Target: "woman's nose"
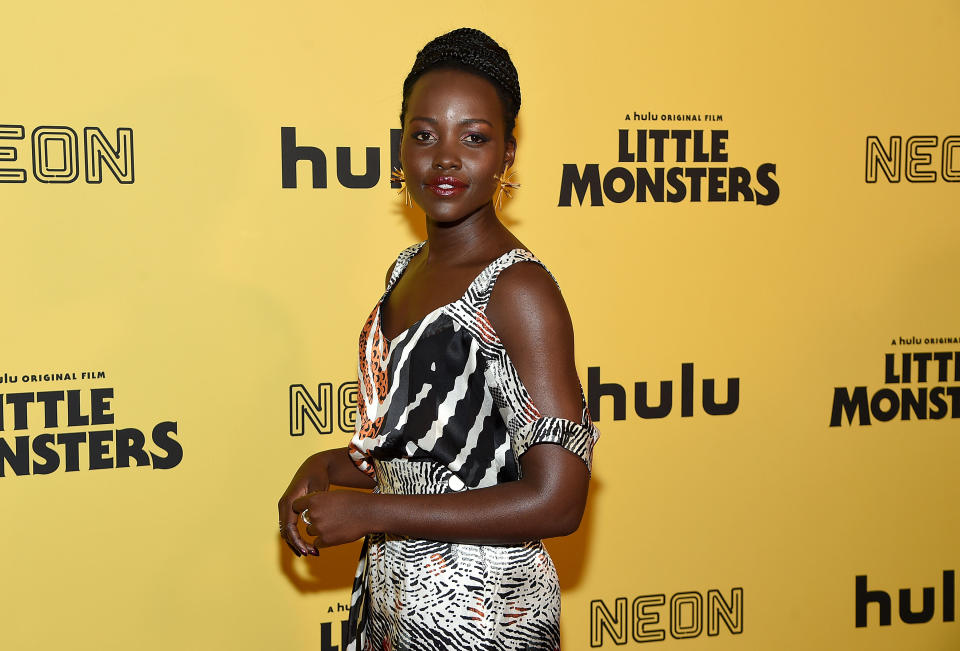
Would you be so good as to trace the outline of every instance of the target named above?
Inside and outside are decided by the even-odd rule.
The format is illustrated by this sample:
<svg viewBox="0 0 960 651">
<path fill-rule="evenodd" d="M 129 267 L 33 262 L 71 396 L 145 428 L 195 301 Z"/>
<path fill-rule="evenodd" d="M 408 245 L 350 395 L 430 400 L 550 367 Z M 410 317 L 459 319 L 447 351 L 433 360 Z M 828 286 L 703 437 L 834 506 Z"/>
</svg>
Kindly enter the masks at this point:
<svg viewBox="0 0 960 651">
<path fill-rule="evenodd" d="M 449 139 L 445 139 L 438 144 L 434 151 L 434 156 L 433 167 L 437 169 L 459 169 L 460 165 L 460 159 L 456 149 L 456 143 Z"/>
</svg>

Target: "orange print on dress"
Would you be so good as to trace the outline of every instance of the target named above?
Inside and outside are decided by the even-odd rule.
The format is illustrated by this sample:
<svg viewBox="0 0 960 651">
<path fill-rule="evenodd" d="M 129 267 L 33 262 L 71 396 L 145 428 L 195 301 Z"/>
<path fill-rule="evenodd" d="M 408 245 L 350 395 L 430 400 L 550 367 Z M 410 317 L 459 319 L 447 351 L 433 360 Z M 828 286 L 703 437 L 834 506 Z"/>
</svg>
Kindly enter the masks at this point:
<svg viewBox="0 0 960 651">
<path fill-rule="evenodd" d="M 382 416 L 372 421 L 370 420 L 361 412 L 361 420 L 360 425 L 356 432 L 355 436 L 360 439 L 364 439 L 373 437 L 377 435 L 383 422 L 383 418 Z"/>
<path fill-rule="evenodd" d="M 506 618 L 511 618 L 504 625 L 510 625 L 514 624 L 522 618 L 527 616 L 529 608 L 523 607 L 517 607 L 514 612 L 504 612 L 502 616 Z M 514 606 L 514 601 L 506 605 L 508 608 Z"/>
<path fill-rule="evenodd" d="M 371 356 L 370 364 L 373 370 L 374 380 L 374 384 L 376 389 L 378 402 L 382 402 L 386 399 L 388 391 L 388 376 L 385 361 L 389 343 L 382 335 L 379 325 L 373 331 L 372 335 Z"/>
<path fill-rule="evenodd" d="M 360 353 L 359 358 L 359 379 L 361 390 L 366 402 L 373 394 L 373 388 L 370 384 L 369 375 L 369 361 L 365 353 L 366 346 L 377 310 L 375 307 L 366 321 L 361 331 L 359 342 Z"/>
<path fill-rule="evenodd" d="M 367 408 L 374 404 L 380 404 L 386 399 L 388 391 L 387 373 L 383 363 L 386 355 L 380 351 L 385 347 L 386 340 L 381 336 L 379 327 L 373 328 L 379 312 L 379 302 L 364 324 L 360 338 L 360 349 L 358 373 L 362 403 L 359 410 L 359 420 L 356 435 L 360 440 L 377 436 L 383 421 L 382 416 L 372 421 L 367 417 Z M 372 344 L 369 359 L 366 353 L 368 342 Z M 370 382 L 373 375 L 373 383 Z"/>
<path fill-rule="evenodd" d="M 486 343 L 496 343 L 500 342 L 500 339 L 496 333 L 484 310 L 477 310 L 475 313 L 475 322 L 480 334 L 481 339 Z"/>
<path fill-rule="evenodd" d="M 372 478 L 376 479 L 375 469 L 367 462 L 365 454 L 352 442 L 348 445 L 348 450 L 350 458 L 357 468 Z"/>
<path fill-rule="evenodd" d="M 446 561 L 442 555 L 438 553 L 434 553 L 429 556 L 429 561 L 425 563 L 426 569 L 434 576 L 438 576 L 446 572 L 447 568 Z"/>
<path fill-rule="evenodd" d="M 484 619 L 485 615 L 483 608 L 483 600 L 479 597 L 475 597 L 474 600 L 477 606 L 476 608 L 470 606 L 466 606 L 466 610 L 476 613 L 476 616 L 466 616 L 465 619 L 474 620 L 480 620 Z"/>
<path fill-rule="evenodd" d="M 523 413 L 527 416 L 528 422 L 535 420 L 541 417 L 541 414 L 537 408 L 531 400 L 527 400 L 522 407 Z"/>
</svg>

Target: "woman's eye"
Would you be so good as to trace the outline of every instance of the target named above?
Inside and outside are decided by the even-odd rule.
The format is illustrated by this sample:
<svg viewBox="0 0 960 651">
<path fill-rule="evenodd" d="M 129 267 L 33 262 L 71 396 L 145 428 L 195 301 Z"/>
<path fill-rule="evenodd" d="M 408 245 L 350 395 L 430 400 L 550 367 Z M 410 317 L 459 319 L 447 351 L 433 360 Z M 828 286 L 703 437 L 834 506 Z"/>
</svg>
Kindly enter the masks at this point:
<svg viewBox="0 0 960 651">
<path fill-rule="evenodd" d="M 487 141 L 489 139 L 481 134 L 473 133 L 466 136 L 466 140 L 472 144 L 479 144 Z"/>
<path fill-rule="evenodd" d="M 414 140 L 421 141 L 425 141 L 431 138 L 431 133 L 424 131 L 413 133 L 412 137 Z"/>
</svg>

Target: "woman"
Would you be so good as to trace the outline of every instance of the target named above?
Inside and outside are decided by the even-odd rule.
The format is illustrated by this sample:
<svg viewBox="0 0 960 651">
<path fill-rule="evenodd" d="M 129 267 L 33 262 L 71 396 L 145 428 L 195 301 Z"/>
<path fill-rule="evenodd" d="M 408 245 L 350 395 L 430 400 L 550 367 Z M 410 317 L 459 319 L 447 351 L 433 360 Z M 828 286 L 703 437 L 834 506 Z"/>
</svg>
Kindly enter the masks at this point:
<svg viewBox="0 0 960 651">
<path fill-rule="evenodd" d="M 407 191 L 425 213 L 428 239 L 405 249 L 386 273 L 386 290 L 360 332 L 358 427 L 349 447 L 317 453 L 304 462 L 279 502 L 281 534 L 296 554 L 318 554 L 317 547 L 340 544 L 366 536 L 351 604 L 351 649 L 559 649 L 559 588 L 554 567 L 539 539 L 570 534 L 578 527 L 586 502 L 592 449 L 599 434 L 590 419 L 574 363 L 573 327 L 553 275 L 497 219 L 493 198 L 517 151 L 513 131 L 521 97 L 516 71 L 507 53 L 482 31 L 461 28 L 435 39 L 421 50 L 403 86 L 401 163 Z M 308 524 L 306 533 L 318 537 L 311 546 L 297 532 L 298 514 Z M 372 493 L 327 490 L 331 484 L 374 489 Z"/>
</svg>

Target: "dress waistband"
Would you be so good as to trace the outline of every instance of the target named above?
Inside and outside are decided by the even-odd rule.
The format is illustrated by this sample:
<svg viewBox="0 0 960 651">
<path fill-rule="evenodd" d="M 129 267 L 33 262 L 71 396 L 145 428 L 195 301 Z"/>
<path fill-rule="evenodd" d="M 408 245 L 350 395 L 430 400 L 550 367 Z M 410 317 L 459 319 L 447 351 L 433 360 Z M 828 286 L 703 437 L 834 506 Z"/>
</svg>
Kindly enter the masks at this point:
<svg viewBox="0 0 960 651">
<path fill-rule="evenodd" d="M 463 491 L 465 487 L 463 481 L 446 467 L 430 460 L 418 461 L 403 459 L 382 460 L 374 458 L 373 463 L 377 484 L 376 492 L 384 494 L 443 494 Z"/>
</svg>

